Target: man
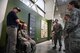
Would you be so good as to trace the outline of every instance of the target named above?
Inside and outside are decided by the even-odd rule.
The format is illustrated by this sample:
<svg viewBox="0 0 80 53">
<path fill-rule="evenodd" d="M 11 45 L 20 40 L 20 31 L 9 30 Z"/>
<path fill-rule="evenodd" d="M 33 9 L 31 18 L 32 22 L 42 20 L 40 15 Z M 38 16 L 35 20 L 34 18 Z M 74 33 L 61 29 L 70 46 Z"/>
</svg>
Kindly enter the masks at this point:
<svg viewBox="0 0 80 53">
<path fill-rule="evenodd" d="M 69 2 L 68 7 L 69 12 L 70 11 L 71 20 L 70 18 L 69 25 L 67 26 L 67 30 L 66 30 L 69 35 L 70 39 L 69 43 L 70 47 L 69 46 L 70 52 L 68 53 L 80 53 L 80 10 L 78 9 L 79 7 L 78 3 L 76 1 L 73 1 Z"/>
<path fill-rule="evenodd" d="M 65 49 L 64 51 L 67 53 L 69 53 L 69 35 L 66 31 L 67 27 L 68 24 L 70 19 L 70 15 L 69 14 L 65 14 L 64 19 L 65 23 L 64 30 L 64 34 L 63 32 L 64 36 Z"/>
<path fill-rule="evenodd" d="M 36 42 L 29 37 L 27 33 L 27 27 L 26 23 L 23 23 L 22 28 L 20 30 L 18 35 L 20 35 L 18 37 L 21 41 L 22 44 L 26 46 L 26 53 L 34 52 L 32 53 L 34 53 L 36 48 Z"/>
<path fill-rule="evenodd" d="M 53 49 L 56 49 L 57 41 L 58 39 L 59 43 L 59 47 L 60 45 L 59 51 L 61 51 L 61 45 L 62 47 L 61 38 L 62 32 L 62 28 L 61 24 L 58 23 L 58 19 L 55 19 L 55 23 L 53 27 L 54 38 L 54 42 L 55 46 L 54 45 Z"/>
<path fill-rule="evenodd" d="M 7 46 L 6 50 L 7 48 L 6 53 L 16 53 L 16 48 L 17 36 L 17 32 L 18 24 L 22 25 L 21 24 L 19 18 L 17 16 L 17 12 L 18 14 L 21 10 L 17 7 L 15 7 L 12 9 L 13 10 L 9 12 L 7 16 L 7 31 L 8 39 Z"/>
</svg>

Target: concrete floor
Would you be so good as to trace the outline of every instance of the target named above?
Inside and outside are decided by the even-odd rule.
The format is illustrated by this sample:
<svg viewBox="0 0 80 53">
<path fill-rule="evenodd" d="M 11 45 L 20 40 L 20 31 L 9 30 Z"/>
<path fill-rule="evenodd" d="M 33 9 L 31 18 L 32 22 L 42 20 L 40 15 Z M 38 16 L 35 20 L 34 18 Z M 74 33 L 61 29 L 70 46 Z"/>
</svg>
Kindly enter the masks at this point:
<svg viewBox="0 0 80 53">
<path fill-rule="evenodd" d="M 36 45 L 36 52 L 34 53 L 66 53 L 62 50 L 66 49 L 64 47 L 64 41 L 62 39 L 62 46 L 63 44 L 62 49 L 60 52 L 58 51 L 59 47 L 59 44 L 57 44 L 57 48 L 58 49 L 54 50 L 51 48 L 55 45 L 53 44 L 52 46 L 52 41 L 50 40 L 48 41 L 47 41 L 40 43 Z M 0 49 L 0 52 L 0 53 L 4 53 L 6 52 L 1 52 L 2 51 L 4 51 Z"/>
<path fill-rule="evenodd" d="M 51 41 L 47 41 L 37 44 L 36 47 L 37 45 L 36 52 L 34 53 L 66 53 L 62 50 L 66 49 L 64 47 L 64 42 L 62 40 L 62 46 L 63 44 L 62 49 L 61 51 L 58 51 L 59 47 L 59 44 L 57 44 L 57 48 L 58 49 L 54 50 L 51 48 L 55 45 L 52 45 L 52 41 L 50 40 Z"/>
</svg>

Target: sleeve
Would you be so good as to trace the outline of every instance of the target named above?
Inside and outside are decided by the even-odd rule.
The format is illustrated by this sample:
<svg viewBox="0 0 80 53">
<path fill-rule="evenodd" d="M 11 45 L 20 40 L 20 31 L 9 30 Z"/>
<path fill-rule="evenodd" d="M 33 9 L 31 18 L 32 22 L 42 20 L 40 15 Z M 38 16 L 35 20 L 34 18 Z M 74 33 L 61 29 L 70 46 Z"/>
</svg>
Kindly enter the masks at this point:
<svg viewBox="0 0 80 53">
<path fill-rule="evenodd" d="M 53 28 L 52 32 L 55 31 L 55 28 L 53 24 Z"/>
<path fill-rule="evenodd" d="M 61 23 L 60 26 L 59 31 L 60 29 L 60 35 L 64 34 L 63 33 L 63 29 Z"/>
<path fill-rule="evenodd" d="M 25 29 L 25 33 L 22 29 L 21 32 L 24 37 L 24 38 L 28 39 L 29 37 L 26 30 Z"/>
<path fill-rule="evenodd" d="M 65 29 L 69 32 L 73 30 L 71 29 L 73 29 L 77 26 L 79 21 L 79 17 L 77 12 L 74 12 L 71 16 L 71 18 L 66 28 L 68 29 Z"/>
<path fill-rule="evenodd" d="M 60 23 L 60 31 L 64 30 L 62 29 L 62 25 Z"/>
</svg>

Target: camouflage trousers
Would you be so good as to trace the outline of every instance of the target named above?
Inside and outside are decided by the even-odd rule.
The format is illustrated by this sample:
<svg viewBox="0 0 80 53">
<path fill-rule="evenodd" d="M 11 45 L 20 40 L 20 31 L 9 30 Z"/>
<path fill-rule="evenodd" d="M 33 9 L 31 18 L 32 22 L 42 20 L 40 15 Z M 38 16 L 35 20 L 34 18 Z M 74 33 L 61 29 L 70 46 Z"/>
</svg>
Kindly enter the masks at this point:
<svg viewBox="0 0 80 53">
<path fill-rule="evenodd" d="M 70 53 L 80 53 L 80 28 L 77 29 L 69 34 L 69 39 L 70 39 L 69 43 L 69 47 Z"/>
<path fill-rule="evenodd" d="M 80 39 L 70 38 L 69 47 L 70 53 L 80 53 Z"/>
<path fill-rule="evenodd" d="M 18 28 L 14 27 L 9 26 L 8 28 L 7 26 L 7 36 L 8 34 L 7 43 L 6 53 L 16 53 L 16 49 L 17 37 L 17 29 Z"/>
<path fill-rule="evenodd" d="M 24 45 L 25 47 L 25 52 L 27 53 L 31 53 L 31 46 L 30 42 L 26 41 L 21 45 Z"/>
<path fill-rule="evenodd" d="M 36 42 L 34 40 L 30 39 L 30 40 L 24 42 L 21 44 L 25 45 L 26 49 L 26 52 L 29 53 L 34 53 L 36 49 Z"/>
<path fill-rule="evenodd" d="M 30 51 L 34 53 L 36 49 L 36 42 L 34 40 L 30 39 L 29 41 L 31 45 L 32 50 Z"/>
<path fill-rule="evenodd" d="M 69 53 L 69 38 L 65 38 L 64 40 L 65 48 L 65 53 Z"/>
</svg>

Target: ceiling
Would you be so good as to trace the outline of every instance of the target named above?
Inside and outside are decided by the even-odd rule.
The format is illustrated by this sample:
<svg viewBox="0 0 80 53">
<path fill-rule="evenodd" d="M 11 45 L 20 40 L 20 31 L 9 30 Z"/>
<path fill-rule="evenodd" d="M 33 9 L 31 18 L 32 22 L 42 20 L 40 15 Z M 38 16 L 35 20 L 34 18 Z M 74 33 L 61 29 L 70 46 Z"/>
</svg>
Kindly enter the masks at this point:
<svg viewBox="0 0 80 53">
<path fill-rule="evenodd" d="M 62 18 L 66 13 L 70 13 L 69 12 L 67 9 L 67 5 L 71 0 L 44 0 L 46 4 L 47 7 L 45 7 L 46 10 L 44 11 L 48 13 L 45 15 L 49 18 L 46 19 L 50 19 L 55 18 L 52 16 L 59 14 L 60 14 Z M 80 0 L 73 0 L 75 1 L 79 1 L 79 5 L 80 4 Z M 55 3 L 55 7 L 52 6 L 54 6 L 54 5 Z M 54 2 L 56 1 L 56 3 Z M 54 9 L 55 8 L 55 11 Z M 53 12 L 54 12 L 54 13 L 53 14 Z"/>
<path fill-rule="evenodd" d="M 61 17 L 65 16 L 63 15 L 70 12 L 67 10 L 67 4 L 72 0 L 56 0 L 56 8 L 58 8 L 57 12 L 55 8 L 55 14 L 60 13 Z M 80 0 L 73 0 L 75 1 L 79 1 L 80 3 Z"/>
</svg>

